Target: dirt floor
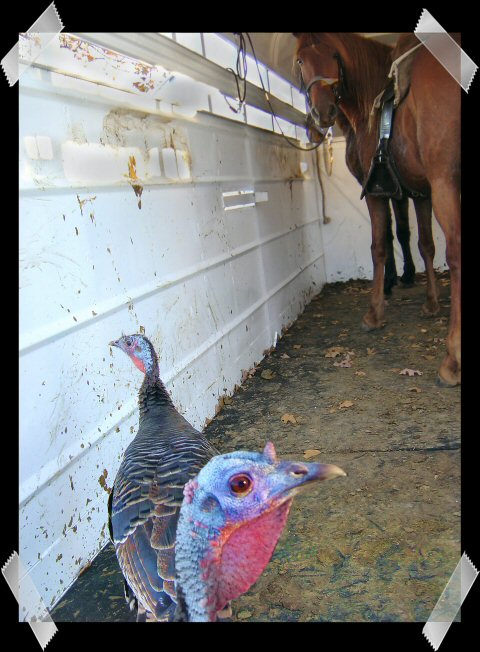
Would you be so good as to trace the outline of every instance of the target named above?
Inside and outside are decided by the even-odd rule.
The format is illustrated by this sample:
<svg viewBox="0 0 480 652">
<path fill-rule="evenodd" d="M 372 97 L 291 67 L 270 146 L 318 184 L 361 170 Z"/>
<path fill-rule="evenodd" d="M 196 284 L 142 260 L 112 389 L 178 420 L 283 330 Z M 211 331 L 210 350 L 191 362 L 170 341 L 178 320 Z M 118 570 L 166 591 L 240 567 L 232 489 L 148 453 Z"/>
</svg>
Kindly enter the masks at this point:
<svg viewBox="0 0 480 652">
<path fill-rule="evenodd" d="M 205 431 L 222 453 L 237 449 L 261 450 L 268 439 L 274 442 L 279 457 L 335 463 L 343 468 L 349 476 L 315 486 L 295 499 L 287 527 L 263 576 L 250 591 L 233 603 L 234 621 L 426 621 L 460 557 L 460 388 L 446 389 L 436 386 L 437 369 L 444 355 L 449 311 L 449 275 L 438 275 L 442 309 L 438 316 L 428 319 L 420 315 L 425 293 L 425 277 L 419 274 L 414 288 L 396 287 L 386 306 L 386 328 L 370 333 L 361 330 L 361 318 L 368 306 L 371 282 L 355 281 L 326 285 L 258 367 L 245 374 L 246 380 Z M 112 546 L 108 546 L 74 585 L 52 613 L 54 621 L 114 621 L 135 620 L 123 601 L 122 579 Z"/>
</svg>

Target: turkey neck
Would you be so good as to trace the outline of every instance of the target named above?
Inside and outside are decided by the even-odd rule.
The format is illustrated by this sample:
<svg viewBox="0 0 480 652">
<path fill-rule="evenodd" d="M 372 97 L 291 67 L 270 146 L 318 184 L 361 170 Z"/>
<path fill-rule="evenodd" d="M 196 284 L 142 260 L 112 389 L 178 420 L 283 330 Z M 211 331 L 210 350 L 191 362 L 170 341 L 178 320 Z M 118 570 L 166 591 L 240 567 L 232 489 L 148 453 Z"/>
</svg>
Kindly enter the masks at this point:
<svg viewBox="0 0 480 652">
<path fill-rule="evenodd" d="M 211 512 L 211 519 L 205 519 L 205 513 L 202 515 L 204 522 L 197 521 L 196 514 L 188 502 L 184 501 L 181 508 L 179 522 L 177 528 L 175 562 L 177 578 L 177 588 L 181 596 L 180 605 L 183 611 L 182 618 L 177 619 L 193 622 L 210 622 L 216 620 L 216 581 L 215 572 L 218 564 L 208 562 L 209 556 L 215 557 L 216 549 L 212 543 L 218 541 L 223 520 L 222 515 Z M 209 520 L 215 521 L 210 524 Z"/>
<path fill-rule="evenodd" d="M 148 416 L 158 415 L 158 412 L 167 409 L 175 409 L 169 394 L 164 384 L 159 377 L 159 369 L 157 360 L 154 360 L 152 368 L 145 374 L 145 378 L 139 391 L 139 396 L 138 400 L 140 416 L 140 422 Z"/>
</svg>

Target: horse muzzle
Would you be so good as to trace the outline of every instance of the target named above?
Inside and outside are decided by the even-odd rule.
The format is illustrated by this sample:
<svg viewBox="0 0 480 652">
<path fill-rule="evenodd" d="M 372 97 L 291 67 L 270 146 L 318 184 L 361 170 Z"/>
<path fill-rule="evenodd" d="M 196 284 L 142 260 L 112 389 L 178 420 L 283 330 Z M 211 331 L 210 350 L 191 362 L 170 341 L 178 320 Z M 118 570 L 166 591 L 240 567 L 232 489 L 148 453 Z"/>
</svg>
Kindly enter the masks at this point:
<svg viewBox="0 0 480 652">
<path fill-rule="evenodd" d="M 328 108 L 326 115 L 322 115 L 314 105 L 311 109 L 310 113 L 313 122 L 316 128 L 321 129 L 327 129 L 333 126 L 337 117 L 338 113 L 338 109 L 336 103 L 331 103 Z"/>
</svg>

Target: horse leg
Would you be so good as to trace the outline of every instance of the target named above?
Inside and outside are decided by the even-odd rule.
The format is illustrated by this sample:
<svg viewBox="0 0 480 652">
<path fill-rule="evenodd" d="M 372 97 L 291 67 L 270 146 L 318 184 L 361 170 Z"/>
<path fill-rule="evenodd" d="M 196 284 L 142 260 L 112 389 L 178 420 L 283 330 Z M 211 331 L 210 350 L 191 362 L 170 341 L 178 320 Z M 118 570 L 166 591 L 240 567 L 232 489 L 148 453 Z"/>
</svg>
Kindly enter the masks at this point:
<svg viewBox="0 0 480 652">
<path fill-rule="evenodd" d="M 438 290 L 433 263 L 435 252 L 435 248 L 432 231 L 432 203 L 430 198 L 425 199 L 415 199 L 414 202 L 417 218 L 419 239 L 418 242 L 419 250 L 425 265 L 427 281 L 426 301 L 422 308 L 425 315 L 432 316 L 436 315 L 440 309 L 438 298 Z"/>
<path fill-rule="evenodd" d="M 404 262 L 403 274 L 400 281 L 405 285 L 413 285 L 415 278 L 415 268 L 410 247 L 410 231 L 409 224 L 408 197 L 398 200 L 392 200 L 396 224 L 396 234 L 402 250 Z"/>
<path fill-rule="evenodd" d="M 363 327 L 367 330 L 371 330 L 379 328 L 384 325 L 384 275 L 386 256 L 386 235 L 388 208 L 388 200 L 383 198 L 367 195 L 366 200 L 370 215 L 372 228 L 372 242 L 371 249 L 373 265 L 373 281 L 372 296 L 369 309 L 363 318 Z"/>
<path fill-rule="evenodd" d="M 449 332 L 447 338 L 447 354 L 442 363 L 439 370 L 439 383 L 448 386 L 454 386 L 461 383 L 461 248 L 460 244 L 461 238 L 461 224 L 460 191 L 459 184 L 443 178 L 438 178 L 432 184 L 432 200 L 434 213 L 445 235 L 446 241 L 446 259 L 450 270 L 451 292 L 451 306 Z"/>
<path fill-rule="evenodd" d="M 384 295 L 390 295 L 392 291 L 393 286 L 397 284 L 397 272 L 396 268 L 393 244 L 392 219 L 389 203 L 387 206 L 386 237 L 386 260 L 385 267 L 384 290 Z"/>
</svg>

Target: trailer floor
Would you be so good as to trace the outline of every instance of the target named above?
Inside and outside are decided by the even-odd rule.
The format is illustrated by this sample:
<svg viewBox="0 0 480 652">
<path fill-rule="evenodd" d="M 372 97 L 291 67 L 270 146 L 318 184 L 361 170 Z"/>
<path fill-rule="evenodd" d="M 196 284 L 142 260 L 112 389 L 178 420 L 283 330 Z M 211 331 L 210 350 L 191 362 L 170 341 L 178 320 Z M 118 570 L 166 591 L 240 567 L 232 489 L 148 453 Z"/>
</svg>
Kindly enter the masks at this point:
<svg viewBox="0 0 480 652">
<path fill-rule="evenodd" d="M 295 499 L 288 523 L 270 563 L 254 588 L 233 603 L 235 621 L 426 621 L 461 555 L 460 542 L 460 388 L 446 389 L 436 386 L 436 373 L 445 352 L 449 310 L 449 275 L 438 275 L 442 306 L 440 314 L 430 319 L 420 316 L 425 293 L 425 275 L 419 275 L 413 288 L 395 288 L 386 308 L 386 327 L 370 334 L 361 329 L 361 318 L 368 306 L 371 283 L 367 281 L 327 284 L 249 377 L 205 430 L 222 453 L 236 449 L 262 449 L 267 440 L 274 441 L 279 457 L 339 464 L 349 476 L 315 486 Z M 116 621 L 135 620 L 123 601 L 122 579 L 112 546 L 106 547 L 80 577 L 51 614 L 55 621 Z M 411 376 L 399 374 L 404 368 L 422 373 Z"/>
</svg>

